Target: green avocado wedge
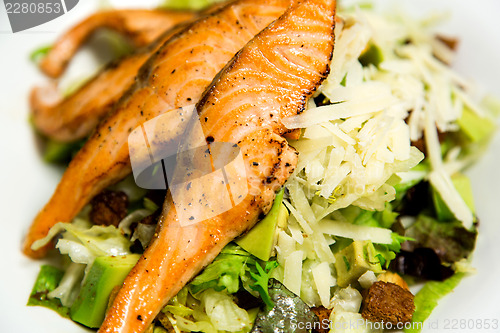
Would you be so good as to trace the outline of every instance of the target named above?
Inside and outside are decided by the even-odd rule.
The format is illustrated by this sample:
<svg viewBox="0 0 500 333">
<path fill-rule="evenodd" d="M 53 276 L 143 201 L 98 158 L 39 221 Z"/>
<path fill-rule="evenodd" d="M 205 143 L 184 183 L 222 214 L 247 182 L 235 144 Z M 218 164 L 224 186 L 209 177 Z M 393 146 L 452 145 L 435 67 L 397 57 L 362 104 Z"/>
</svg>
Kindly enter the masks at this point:
<svg viewBox="0 0 500 333">
<path fill-rule="evenodd" d="M 96 258 L 86 277 L 81 290 L 76 300 L 70 310 L 70 315 L 71 319 L 88 327 L 93 328 L 99 328 L 104 319 L 110 295 L 114 287 L 121 285 L 130 271 L 139 259 L 140 255 L 136 254 L 123 256 L 104 256 Z"/>
<path fill-rule="evenodd" d="M 271 256 L 276 239 L 278 227 L 285 227 L 288 219 L 288 211 L 282 202 L 284 192 L 283 188 L 276 196 L 272 207 L 268 214 L 260 221 L 247 233 L 234 241 L 245 250 L 263 261 L 268 261 Z"/>
<path fill-rule="evenodd" d="M 335 265 L 337 273 L 337 282 L 340 287 L 344 288 L 357 281 L 359 277 L 369 270 L 371 270 L 376 273 L 382 273 L 382 268 L 379 259 L 376 258 L 376 251 L 372 242 L 370 241 L 354 241 L 348 246 L 336 254 L 335 255 L 336 260 Z"/>
</svg>

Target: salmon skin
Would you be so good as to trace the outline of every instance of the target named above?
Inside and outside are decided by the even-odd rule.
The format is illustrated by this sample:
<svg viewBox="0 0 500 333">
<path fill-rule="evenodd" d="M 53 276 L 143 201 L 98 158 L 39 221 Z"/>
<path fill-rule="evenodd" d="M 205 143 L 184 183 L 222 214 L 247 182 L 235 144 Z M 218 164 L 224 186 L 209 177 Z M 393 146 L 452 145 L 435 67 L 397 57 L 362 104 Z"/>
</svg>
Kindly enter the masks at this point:
<svg viewBox="0 0 500 333">
<path fill-rule="evenodd" d="M 34 219 L 23 244 L 23 253 L 34 258 L 44 257 L 50 245 L 34 251 L 31 247 L 33 242 L 46 236 L 51 227 L 58 222 L 70 222 L 91 198 L 107 187 L 129 175 L 131 170 L 127 140 L 131 131 L 145 122 L 169 110 L 198 102 L 204 91 L 214 77 L 234 55 L 239 50 L 261 30 L 281 15 L 289 5 L 290 0 L 238 0 L 224 5 L 215 11 L 191 24 L 168 40 L 146 63 L 141 70 L 133 87 L 120 101 L 118 106 L 103 121 L 70 163 L 50 200 Z M 180 124 L 173 122 L 171 126 L 170 138 L 177 136 Z"/>
<path fill-rule="evenodd" d="M 132 9 L 123 9 L 121 10 L 100 11 L 90 16 L 72 28 L 57 40 L 51 48 L 47 55 L 43 58 L 39 65 L 40 69 L 47 75 L 53 78 L 58 78 L 63 73 L 71 59 L 80 47 L 98 30 L 105 28 L 118 32 L 129 40 L 135 48 L 139 48 L 148 45 L 157 39 L 164 32 L 175 25 L 193 17 L 195 13 L 191 12 L 160 10 Z"/>
<path fill-rule="evenodd" d="M 138 333 L 146 330 L 163 306 L 205 266 L 211 262 L 226 244 L 253 226 L 260 215 L 269 211 L 275 196 L 275 191 L 283 185 L 296 166 L 298 154 L 282 136 L 287 132 L 280 119 L 302 112 L 307 101 L 328 73 L 333 50 L 335 17 L 335 0 L 305 0 L 294 4 L 282 17 L 260 33 L 241 50 L 216 77 L 197 106 L 206 140 L 210 146 L 215 142 L 227 142 L 237 144 L 243 153 L 249 191 L 247 196 L 233 208 L 215 217 L 193 224 L 185 225 L 179 218 L 170 195 L 165 202 L 155 236 L 142 256 L 124 281 L 98 333 Z M 208 187 L 201 189 L 208 193 L 214 189 Z"/>
</svg>

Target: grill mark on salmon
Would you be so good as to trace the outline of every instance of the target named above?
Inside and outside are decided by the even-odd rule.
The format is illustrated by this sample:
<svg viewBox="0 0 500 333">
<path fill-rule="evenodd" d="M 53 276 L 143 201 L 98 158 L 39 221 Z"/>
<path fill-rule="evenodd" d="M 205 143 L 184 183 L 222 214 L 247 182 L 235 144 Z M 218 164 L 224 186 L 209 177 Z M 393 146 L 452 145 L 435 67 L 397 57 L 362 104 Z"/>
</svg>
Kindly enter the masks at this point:
<svg viewBox="0 0 500 333">
<path fill-rule="evenodd" d="M 280 18 L 249 42 L 216 77 L 197 106 L 202 124 L 208 142 L 226 142 L 237 143 L 244 157 L 249 193 L 241 203 L 220 215 L 188 226 L 183 226 L 176 213 L 171 196 L 167 197 L 155 236 L 143 255 L 127 277 L 112 305 L 99 332 L 104 333 L 117 332 L 124 333 L 144 331 L 167 302 L 206 265 L 211 262 L 226 244 L 253 226 L 261 215 L 268 212 L 274 199 L 275 191 L 283 185 L 296 166 L 298 154 L 281 135 L 287 131 L 279 119 L 300 112 L 308 99 L 327 75 L 333 49 L 333 36 L 335 9 L 335 0 L 306 0 L 297 3 Z M 293 47 L 297 41 L 294 36 L 304 30 L 316 32 L 312 39 L 303 43 L 310 51 L 296 62 L 294 57 L 282 60 L 280 47 Z M 254 90 L 250 89 L 254 81 L 247 83 L 247 73 L 259 78 L 255 73 L 264 73 L 266 89 Z M 281 33 L 288 33 L 290 37 L 286 44 L 276 37 Z M 213 190 L 193 181 L 192 186 L 201 186 L 205 193 Z M 301 26 L 302 17 L 310 18 L 308 27 Z M 273 104 L 266 109 L 262 108 L 268 103 Z M 256 160 L 260 161 L 257 166 L 252 163 Z M 280 87 L 280 95 L 274 92 Z M 308 56 L 311 61 L 303 62 Z M 246 103 L 237 103 L 240 99 Z"/>
<path fill-rule="evenodd" d="M 131 131 L 146 121 L 175 108 L 196 103 L 217 73 L 249 39 L 282 14 L 289 5 L 290 0 L 238 0 L 224 6 L 207 16 L 203 17 L 169 39 L 144 65 L 139 73 L 134 87 L 121 99 L 117 108 L 106 117 L 68 166 L 59 184 L 50 200 L 34 220 L 24 241 L 23 248 L 24 253 L 34 258 L 44 256 L 50 245 L 36 251 L 30 249 L 33 242 L 46 236 L 49 230 L 56 222 L 70 222 L 89 200 L 108 186 L 122 179 L 131 172 L 127 140 Z M 167 132 L 172 139 L 181 132 L 182 126 L 176 122 L 172 122 L 171 131 Z M 238 18 L 240 28 L 227 31 L 225 27 L 233 25 Z M 189 84 L 192 76 L 199 78 Z M 200 49 L 199 45 L 206 45 Z"/>
</svg>

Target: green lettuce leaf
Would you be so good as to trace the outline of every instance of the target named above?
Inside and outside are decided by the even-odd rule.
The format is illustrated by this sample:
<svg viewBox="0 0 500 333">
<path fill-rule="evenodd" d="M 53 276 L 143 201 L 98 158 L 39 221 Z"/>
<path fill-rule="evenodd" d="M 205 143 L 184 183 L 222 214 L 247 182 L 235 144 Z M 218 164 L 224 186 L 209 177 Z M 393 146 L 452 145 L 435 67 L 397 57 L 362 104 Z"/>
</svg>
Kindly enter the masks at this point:
<svg viewBox="0 0 500 333">
<path fill-rule="evenodd" d="M 34 285 L 27 303 L 28 306 L 41 306 L 52 309 L 64 317 L 69 318 L 69 308 L 63 306 L 58 298 L 48 298 L 48 294 L 52 291 L 57 288 L 64 274 L 63 271 L 55 267 L 48 265 L 42 265 Z"/>
<path fill-rule="evenodd" d="M 358 207 L 354 206 L 350 206 L 346 208 L 341 210 L 344 217 L 350 222 L 357 225 L 376 227 L 389 228 L 393 225 L 399 215 L 397 212 L 393 212 L 393 208 L 390 203 L 386 203 L 384 211 L 372 211 L 364 210 Z"/>
<path fill-rule="evenodd" d="M 250 276 L 254 279 L 255 283 L 252 285 L 250 285 L 250 288 L 258 292 L 261 298 L 266 305 L 268 309 L 272 309 L 274 305 L 269 294 L 268 287 L 270 277 L 272 270 L 278 266 L 278 263 L 275 261 L 270 261 L 266 263 L 263 269 L 260 264 L 256 264 L 257 273 L 250 271 Z"/>
<path fill-rule="evenodd" d="M 52 48 L 52 45 L 46 45 L 36 49 L 31 52 L 29 57 L 32 62 L 37 63 L 41 61 L 48 53 Z"/>
<path fill-rule="evenodd" d="M 428 318 L 440 299 L 449 293 L 458 285 L 465 275 L 464 273 L 457 273 L 443 282 L 435 281 L 427 282 L 420 291 L 416 294 L 414 299 L 415 311 L 413 315 L 412 322 L 417 323 L 423 323 Z M 410 329 L 405 329 L 405 333 L 419 333 L 421 330 L 423 325 L 416 325 Z"/>
<path fill-rule="evenodd" d="M 45 146 L 43 154 L 43 160 L 49 163 L 60 164 L 68 164 L 76 153 L 80 150 L 83 146 L 86 140 L 85 139 L 74 142 L 67 143 L 59 142 L 55 141 L 51 139 L 48 139 Z"/>
<path fill-rule="evenodd" d="M 225 290 L 232 295 L 240 289 L 240 280 L 243 287 L 250 292 L 255 291 L 266 305 L 271 308 L 274 305 L 270 299 L 267 286 L 272 270 L 277 266 L 277 262 L 273 261 L 264 262 L 250 254 L 234 243 L 229 243 L 221 252 L 210 265 L 205 268 L 202 273 L 195 277 L 189 285 L 189 289 L 192 294 L 197 294 L 210 288 L 219 291 Z"/>
</svg>

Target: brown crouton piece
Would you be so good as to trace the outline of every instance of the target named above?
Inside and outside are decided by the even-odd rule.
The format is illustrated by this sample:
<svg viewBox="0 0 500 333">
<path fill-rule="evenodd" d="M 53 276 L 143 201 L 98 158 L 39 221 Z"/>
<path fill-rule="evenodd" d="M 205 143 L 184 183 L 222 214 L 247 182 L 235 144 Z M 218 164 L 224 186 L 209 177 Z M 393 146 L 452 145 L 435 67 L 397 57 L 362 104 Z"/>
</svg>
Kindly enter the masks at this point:
<svg viewBox="0 0 500 333">
<path fill-rule="evenodd" d="M 128 197 L 124 192 L 112 191 L 105 190 L 91 200 L 92 209 L 89 215 L 92 222 L 97 225 L 111 225 L 118 226 L 119 222 L 127 215 Z"/>
<path fill-rule="evenodd" d="M 403 323 L 410 322 L 415 309 L 414 302 L 414 295 L 409 291 L 393 283 L 389 282 L 377 281 L 368 289 L 364 297 L 361 314 L 364 319 L 376 322 L 382 322 L 391 323 L 395 325 L 399 322 Z"/>
<path fill-rule="evenodd" d="M 318 306 L 320 307 L 314 307 L 310 309 L 315 313 L 319 320 L 319 328 L 316 328 L 312 331 L 315 333 L 329 333 L 330 329 L 329 331 L 328 325 L 324 325 L 324 323 L 328 323 L 329 322 L 329 318 L 332 311 L 331 309 L 328 309 L 322 306 Z"/>
<path fill-rule="evenodd" d="M 403 288 L 404 289 L 409 291 L 409 289 L 408 285 L 404 279 L 398 274 L 393 272 L 387 271 L 377 276 L 378 281 L 390 282 L 395 284 Z"/>
</svg>

